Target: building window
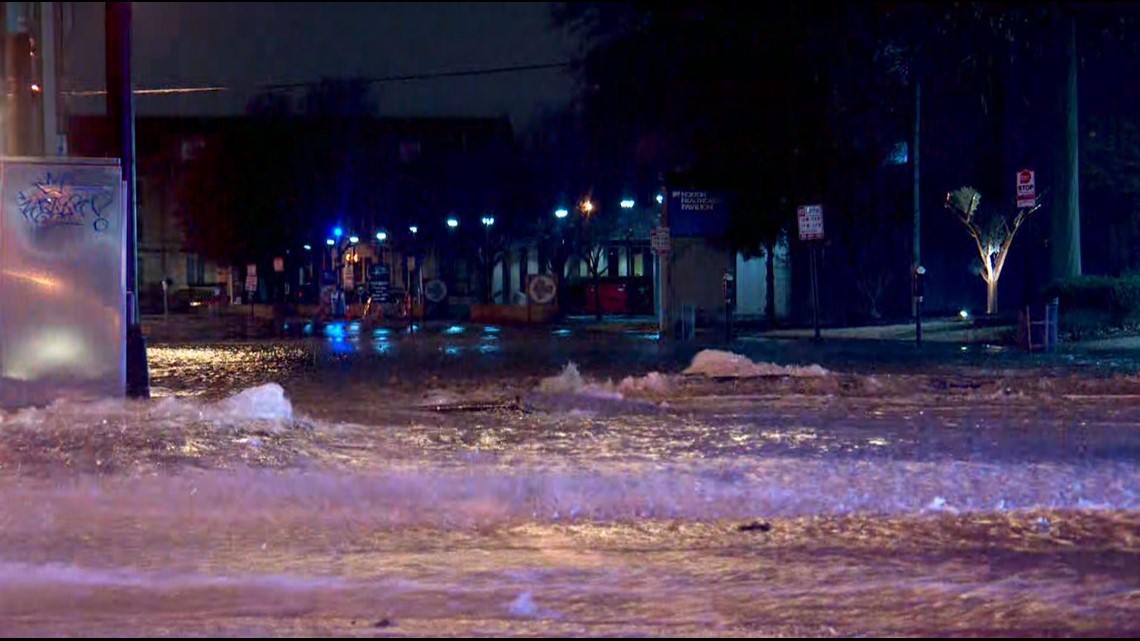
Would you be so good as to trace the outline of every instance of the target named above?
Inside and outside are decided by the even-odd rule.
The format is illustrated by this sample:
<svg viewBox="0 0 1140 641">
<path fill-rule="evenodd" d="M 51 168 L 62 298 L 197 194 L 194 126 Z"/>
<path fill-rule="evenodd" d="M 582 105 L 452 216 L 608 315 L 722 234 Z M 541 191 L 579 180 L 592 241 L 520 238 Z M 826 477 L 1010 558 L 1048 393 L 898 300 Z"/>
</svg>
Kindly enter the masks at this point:
<svg viewBox="0 0 1140 641">
<path fill-rule="evenodd" d="M 637 251 L 633 256 L 633 276 L 639 278 L 645 276 L 645 254 L 641 251 Z"/>
<path fill-rule="evenodd" d="M 186 275 L 187 281 L 187 285 L 195 285 L 200 286 L 205 284 L 205 261 L 200 258 L 197 254 L 188 254 L 186 258 L 187 264 Z"/>
</svg>

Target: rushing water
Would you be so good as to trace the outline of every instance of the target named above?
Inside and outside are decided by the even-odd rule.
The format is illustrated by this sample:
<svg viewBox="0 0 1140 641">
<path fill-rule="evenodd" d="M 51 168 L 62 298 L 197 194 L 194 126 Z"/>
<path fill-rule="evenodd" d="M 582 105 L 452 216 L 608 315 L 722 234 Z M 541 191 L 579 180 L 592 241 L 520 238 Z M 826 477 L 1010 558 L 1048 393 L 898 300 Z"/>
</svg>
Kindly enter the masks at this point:
<svg viewBox="0 0 1140 641">
<path fill-rule="evenodd" d="M 155 384 L 165 397 L 146 402 L 74 401 L 0 416 L 0 635 L 663 635 L 676 636 L 1025 635 L 1130 636 L 1140 630 L 1140 384 L 1130 376 L 1039 376 L 1012 368 L 938 368 L 935 373 L 843 373 L 766 369 L 762 378 L 712 380 L 678 373 L 691 356 L 639 339 L 610 340 L 590 347 L 465 329 L 428 340 L 378 334 L 361 340 L 152 347 Z M 582 363 L 580 372 L 559 369 L 569 358 Z"/>
</svg>

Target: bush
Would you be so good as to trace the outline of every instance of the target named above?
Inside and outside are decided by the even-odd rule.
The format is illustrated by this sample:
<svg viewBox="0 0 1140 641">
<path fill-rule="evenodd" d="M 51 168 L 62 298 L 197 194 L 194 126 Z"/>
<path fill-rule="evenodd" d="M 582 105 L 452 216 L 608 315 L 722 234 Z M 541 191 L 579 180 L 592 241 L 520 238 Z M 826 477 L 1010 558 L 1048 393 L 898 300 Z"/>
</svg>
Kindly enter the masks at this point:
<svg viewBox="0 0 1140 641">
<path fill-rule="evenodd" d="M 1063 331 L 1074 334 L 1078 337 L 1103 333 L 1113 330 L 1135 326 L 1140 320 L 1140 276 L 1130 276 L 1115 278 L 1096 276 L 1084 276 L 1077 278 L 1058 281 L 1045 288 L 1045 299 L 1058 298 L 1060 303 L 1060 324 Z"/>
</svg>

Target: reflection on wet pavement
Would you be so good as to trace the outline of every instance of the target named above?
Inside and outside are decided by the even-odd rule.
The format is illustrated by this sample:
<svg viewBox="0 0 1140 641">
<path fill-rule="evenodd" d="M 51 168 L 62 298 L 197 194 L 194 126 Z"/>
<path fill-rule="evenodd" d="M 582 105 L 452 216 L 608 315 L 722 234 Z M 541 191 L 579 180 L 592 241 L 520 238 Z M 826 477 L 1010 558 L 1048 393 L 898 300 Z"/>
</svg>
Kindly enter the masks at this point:
<svg viewBox="0 0 1140 641">
<path fill-rule="evenodd" d="M 159 398 L 148 402 L 76 401 L 0 415 L 0 611 L 4 635 L 695 635 L 737 636 L 966 635 L 1129 635 L 1140 631 L 1140 435 L 1140 382 L 1132 375 L 1032 370 L 1012 356 L 989 354 L 968 371 L 955 364 L 921 365 L 904 354 L 889 369 L 873 363 L 845 369 L 846 352 L 815 359 L 796 348 L 768 360 L 785 364 L 821 362 L 834 373 L 724 380 L 680 375 L 697 349 L 637 337 L 607 338 L 457 325 L 414 334 L 347 324 L 301 340 L 152 346 L 149 356 Z"/>
</svg>

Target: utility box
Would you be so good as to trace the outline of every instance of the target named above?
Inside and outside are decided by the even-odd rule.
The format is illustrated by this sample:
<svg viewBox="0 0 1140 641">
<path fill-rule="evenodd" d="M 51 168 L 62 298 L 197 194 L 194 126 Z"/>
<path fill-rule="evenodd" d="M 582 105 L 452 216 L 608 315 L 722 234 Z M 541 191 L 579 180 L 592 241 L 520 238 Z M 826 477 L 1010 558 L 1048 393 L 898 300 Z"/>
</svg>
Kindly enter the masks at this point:
<svg viewBox="0 0 1140 641">
<path fill-rule="evenodd" d="M 124 188 L 118 159 L 28 158 L 0 158 L 0 406 L 13 407 L 46 403 L 58 398 L 122 396 L 125 389 L 125 207 Z"/>
</svg>

